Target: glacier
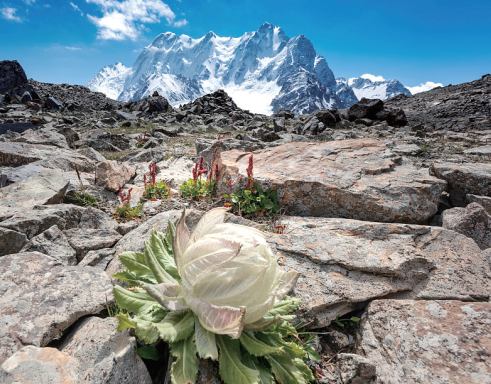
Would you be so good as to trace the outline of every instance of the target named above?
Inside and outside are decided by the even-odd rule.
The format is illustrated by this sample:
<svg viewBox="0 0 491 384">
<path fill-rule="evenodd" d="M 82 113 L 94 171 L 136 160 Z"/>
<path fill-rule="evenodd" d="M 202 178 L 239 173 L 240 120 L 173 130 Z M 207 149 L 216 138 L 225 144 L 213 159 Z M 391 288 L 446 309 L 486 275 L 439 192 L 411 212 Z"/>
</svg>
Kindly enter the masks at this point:
<svg viewBox="0 0 491 384">
<path fill-rule="evenodd" d="M 298 115 L 308 113 L 318 109 L 347 108 L 363 97 L 386 98 L 396 94 L 410 92 L 396 80 L 370 82 L 369 78 L 358 81 L 336 79 L 325 58 L 317 55 L 312 43 L 303 34 L 289 39 L 280 27 L 265 22 L 257 31 L 245 33 L 242 37 L 221 37 L 211 32 L 198 39 L 168 32 L 158 35 L 148 47 L 144 48 L 130 69 L 119 63 L 105 67 L 85 85 L 91 90 L 105 93 L 108 97 L 122 101 L 135 101 L 157 92 L 168 99 L 171 105 L 178 106 L 220 89 L 224 89 L 243 110 L 269 115 L 282 108 L 288 109 Z"/>
</svg>

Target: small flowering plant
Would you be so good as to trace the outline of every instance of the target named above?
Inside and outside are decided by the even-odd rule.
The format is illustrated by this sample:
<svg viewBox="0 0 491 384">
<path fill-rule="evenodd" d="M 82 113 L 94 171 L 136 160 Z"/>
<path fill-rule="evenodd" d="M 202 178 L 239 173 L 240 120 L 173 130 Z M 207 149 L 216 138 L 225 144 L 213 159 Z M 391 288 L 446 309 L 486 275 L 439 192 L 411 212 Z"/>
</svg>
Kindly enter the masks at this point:
<svg viewBox="0 0 491 384">
<path fill-rule="evenodd" d="M 128 191 L 127 195 L 124 194 L 120 185 L 119 190 L 119 197 L 122 205 L 115 208 L 114 217 L 115 218 L 121 221 L 138 220 L 141 215 L 142 205 L 136 206 L 131 206 L 130 202 L 132 189 Z"/>
<path fill-rule="evenodd" d="M 301 299 L 286 296 L 296 285 L 299 275 L 295 270 L 287 272 L 278 266 L 276 258 L 267 242 L 265 233 L 254 228 L 223 222 L 227 209 L 218 208 L 205 213 L 191 234 L 185 223 L 185 211 L 176 226 L 169 221 L 166 233 L 154 232 L 144 246 L 144 252 L 124 252 L 119 256 L 122 263 L 128 269 L 113 275 L 129 285 L 126 289 L 118 285 L 113 288 L 117 304 L 131 314 L 118 314 L 118 331 L 133 327 L 137 337 L 149 345 L 161 339 L 167 342 L 175 359 L 171 369 L 171 379 L 174 384 L 196 383 L 199 366 L 199 358 L 218 360 L 220 377 L 227 384 L 305 384 L 315 379 L 309 366 L 310 360 L 307 343 L 295 343 L 291 336 L 299 338 L 297 331 L 288 321 L 294 318 L 290 313 L 299 306 Z"/>
<path fill-rule="evenodd" d="M 145 190 L 143 196 L 140 200 L 142 202 L 149 200 L 155 201 L 158 199 L 164 199 L 170 197 L 170 189 L 161 181 L 156 183 L 156 166 L 154 162 L 149 165 L 149 181 L 147 184 L 147 176 L 148 175 L 144 174 L 144 182 Z"/>
<path fill-rule="evenodd" d="M 205 167 L 203 157 L 200 158 L 200 162 L 195 164 L 193 171 L 193 178 L 182 184 L 180 188 L 182 197 L 197 201 L 212 197 L 216 195 L 216 183 L 219 173 L 219 168 L 216 162 L 217 149 L 215 149 L 209 172 Z M 207 175 L 207 180 L 203 180 L 203 175 Z"/>
<path fill-rule="evenodd" d="M 143 135 L 140 134 L 137 138 L 137 142 L 136 147 L 139 148 L 144 148 L 144 147 L 146 143 L 147 132 L 145 131 Z"/>
<path fill-rule="evenodd" d="M 229 185 L 230 193 L 222 196 L 225 201 L 225 207 L 232 207 L 232 210 L 240 215 L 244 215 L 249 216 L 254 214 L 269 215 L 280 211 L 279 203 L 276 190 L 267 189 L 265 192 L 262 188 L 255 180 L 253 174 L 253 154 L 249 158 L 248 168 L 246 170 L 247 174 L 247 178 L 244 189 L 241 188 L 242 180 L 240 176 L 238 180 L 239 188 L 235 193 L 232 192 L 233 188 L 232 180 L 229 181 Z"/>
</svg>

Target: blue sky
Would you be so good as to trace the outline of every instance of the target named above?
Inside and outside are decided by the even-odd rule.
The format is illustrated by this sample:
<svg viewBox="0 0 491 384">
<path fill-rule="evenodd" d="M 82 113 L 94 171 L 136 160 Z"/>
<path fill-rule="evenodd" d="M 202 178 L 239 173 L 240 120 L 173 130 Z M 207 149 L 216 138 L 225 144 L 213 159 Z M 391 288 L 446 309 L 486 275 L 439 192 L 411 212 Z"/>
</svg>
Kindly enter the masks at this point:
<svg viewBox="0 0 491 384">
<path fill-rule="evenodd" d="M 197 38 L 212 30 L 219 36 L 241 36 L 244 32 L 257 30 L 265 21 L 281 27 L 289 38 L 303 34 L 312 41 L 318 55 L 325 56 L 336 77 L 357 77 L 366 73 L 400 80 L 405 86 L 414 86 L 430 81 L 449 85 L 474 80 L 491 71 L 491 0 L 444 1 L 440 0 L 385 1 L 341 0 L 306 1 L 280 0 L 259 1 L 255 0 L 85 0 L 0 0 L 0 60 L 18 60 L 24 68 L 28 76 L 40 81 L 58 83 L 85 84 L 104 66 L 119 61 L 130 67 L 141 49 L 146 46 L 160 33 L 168 31 Z"/>
</svg>

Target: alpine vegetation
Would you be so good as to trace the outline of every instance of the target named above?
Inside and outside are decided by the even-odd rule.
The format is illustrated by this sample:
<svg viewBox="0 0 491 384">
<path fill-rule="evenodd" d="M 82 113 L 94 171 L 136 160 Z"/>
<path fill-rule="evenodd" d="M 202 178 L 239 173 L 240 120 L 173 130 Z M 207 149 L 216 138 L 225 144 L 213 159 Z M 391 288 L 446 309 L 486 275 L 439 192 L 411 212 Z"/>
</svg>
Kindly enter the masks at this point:
<svg viewBox="0 0 491 384">
<path fill-rule="evenodd" d="M 198 357 L 218 360 L 221 379 L 228 384 L 274 383 L 273 375 L 279 383 L 306 383 L 313 380 L 312 372 L 303 359 L 308 357 L 305 349 L 297 344 L 283 340 L 296 331 L 294 327 L 287 322 L 295 317 L 288 314 L 297 308 L 301 300 L 285 296 L 296 284 L 299 274 L 294 271 L 286 272 L 278 266 L 276 258 L 266 241 L 266 234 L 257 229 L 236 224 L 224 223 L 227 208 L 216 208 L 206 213 L 191 234 L 185 223 L 185 211 L 176 226 L 169 222 L 166 233 L 154 232 L 145 244 L 144 253 L 126 252 L 119 256 L 127 270 L 113 275 L 129 284 L 128 290 L 116 285 L 114 292 L 117 304 L 134 315 L 118 315 L 119 329 L 135 328 L 137 336 L 147 344 L 154 343 L 161 339 L 169 343 L 172 355 L 176 358 L 171 370 L 172 381 L 176 384 L 194 383 L 197 378 L 199 363 Z"/>
</svg>

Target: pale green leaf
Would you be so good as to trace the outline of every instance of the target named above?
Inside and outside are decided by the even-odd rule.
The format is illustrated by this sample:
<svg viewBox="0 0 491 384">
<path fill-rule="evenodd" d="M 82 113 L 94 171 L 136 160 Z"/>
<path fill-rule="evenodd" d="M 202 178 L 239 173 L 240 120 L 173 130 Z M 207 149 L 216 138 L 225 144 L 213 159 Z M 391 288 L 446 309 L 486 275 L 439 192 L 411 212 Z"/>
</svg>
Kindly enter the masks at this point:
<svg viewBox="0 0 491 384">
<path fill-rule="evenodd" d="M 140 286 L 143 283 L 155 284 L 157 283 L 153 275 L 148 275 L 145 277 L 142 275 L 138 275 L 135 273 L 128 270 L 124 270 L 116 273 L 111 276 L 118 279 L 119 279 L 123 281 L 130 287 Z"/>
<path fill-rule="evenodd" d="M 239 339 L 242 344 L 247 351 L 251 354 L 255 356 L 262 356 L 280 351 L 280 347 L 277 346 L 274 340 L 270 340 L 266 333 L 262 340 L 258 340 L 253 332 L 242 332 L 242 333 Z"/>
<path fill-rule="evenodd" d="M 114 317 L 118 320 L 118 324 L 117 331 L 121 333 L 124 329 L 131 328 L 135 328 L 136 324 L 125 314 L 119 314 Z"/>
<path fill-rule="evenodd" d="M 133 292 L 125 289 L 120 286 L 116 285 L 113 290 L 115 299 L 118 305 L 122 308 L 126 309 L 130 312 L 137 313 L 141 312 L 147 309 L 156 303 L 153 299 L 143 292 Z"/>
<path fill-rule="evenodd" d="M 305 355 L 305 351 L 303 348 L 292 342 L 288 342 L 282 339 L 280 333 L 276 332 L 257 332 L 255 335 L 257 339 L 258 339 L 266 343 L 274 345 L 278 347 L 282 347 L 285 352 L 292 358 L 301 358 Z"/>
<path fill-rule="evenodd" d="M 182 258 L 185 251 L 190 238 L 190 233 L 185 223 L 185 209 L 184 209 L 176 227 L 176 231 L 173 246 L 174 256 L 177 268 L 180 276 L 182 276 Z"/>
<path fill-rule="evenodd" d="M 124 252 L 119 255 L 120 262 L 130 271 L 140 276 L 153 276 L 153 274 L 149 267 L 147 266 L 146 261 L 144 254 L 137 252 Z"/>
<path fill-rule="evenodd" d="M 273 317 L 277 315 L 287 315 L 290 313 L 295 311 L 301 303 L 302 299 L 300 298 L 291 297 L 287 296 L 281 301 L 276 303 L 270 311 L 266 313 L 265 317 Z"/>
<path fill-rule="evenodd" d="M 258 370 L 249 368 L 242 363 L 241 359 L 240 342 L 227 336 L 217 335 L 216 339 L 220 350 L 219 365 L 219 371 L 221 379 L 227 384 L 259 384 L 260 377 L 260 373 Z"/>
<path fill-rule="evenodd" d="M 205 329 L 201 324 L 197 316 L 195 316 L 195 342 L 199 356 L 204 359 L 210 358 L 213 360 L 218 360 L 218 351 L 215 339 L 215 334 Z"/>
<path fill-rule="evenodd" d="M 151 236 L 149 240 L 153 245 L 152 249 L 155 256 L 157 260 L 160 264 L 163 269 L 170 274 L 173 278 L 178 279 L 180 278 L 177 269 L 174 258 L 168 251 L 165 245 L 165 236 L 161 233 L 154 231 Z"/>
<path fill-rule="evenodd" d="M 162 266 L 159 262 L 157 256 L 156 256 L 159 252 L 160 248 L 156 236 L 152 236 L 149 240 L 145 242 L 144 247 L 144 252 L 146 261 L 146 265 L 150 268 L 158 283 L 178 284 L 179 282 L 170 275 Z"/>
<path fill-rule="evenodd" d="M 266 360 L 270 363 L 271 367 L 277 381 L 282 384 L 306 384 L 307 382 L 304 377 L 303 373 L 297 368 L 288 354 L 284 352 L 274 354 L 265 356 Z"/>
<path fill-rule="evenodd" d="M 229 209 L 227 208 L 216 208 L 209 211 L 202 216 L 191 236 L 190 241 L 190 245 L 196 241 L 200 240 L 204 236 L 212 229 L 217 225 L 224 223 L 225 215 Z"/>
<path fill-rule="evenodd" d="M 171 251 L 173 246 L 176 230 L 176 228 L 174 224 L 170 221 L 169 220 L 167 227 L 165 237 L 165 239 L 166 245 L 169 247 Z"/>
<path fill-rule="evenodd" d="M 157 342 L 159 339 L 159 334 L 153 322 L 142 319 L 138 317 L 133 318 L 136 324 L 136 328 L 135 332 L 137 337 L 142 340 L 147 344 L 151 344 Z"/>
<path fill-rule="evenodd" d="M 174 342 L 188 338 L 192 334 L 194 330 L 194 315 L 190 310 L 185 312 L 169 312 L 166 316 L 162 321 L 158 323 L 154 323 L 154 325 L 162 339 L 168 342 Z"/>
<path fill-rule="evenodd" d="M 137 349 L 137 353 L 141 358 L 151 360 L 157 361 L 160 360 L 161 356 L 158 351 L 155 347 L 148 346 L 144 346 Z"/>
<path fill-rule="evenodd" d="M 301 274 L 295 271 L 286 272 L 280 267 L 278 267 L 277 279 L 282 281 L 280 288 L 277 292 L 276 295 L 277 300 L 281 300 L 284 296 L 294 288 Z"/>
<path fill-rule="evenodd" d="M 267 329 L 275 325 L 284 319 L 280 316 L 276 316 L 272 318 L 263 318 L 253 323 L 245 324 L 244 326 L 244 330 L 253 332 L 262 331 Z"/>
<path fill-rule="evenodd" d="M 258 358 L 254 356 L 247 354 L 242 355 L 242 360 L 245 366 L 252 369 L 258 370 L 260 373 L 260 384 L 275 384 L 274 378 L 270 368 L 266 363 L 259 362 Z"/>
<path fill-rule="evenodd" d="M 304 377 L 307 382 L 313 381 L 316 379 L 315 378 L 310 368 L 305 363 L 302 359 L 296 358 L 297 359 L 293 359 L 293 361 L 295 365 L 302 373 Z"/>
<path fill-rule="evenodd" d="M 163 284 L 155 285 L 143 284 L 142 288 L 146 291 L 148 295 L 158 302 L 161 305 L 169 310 L 174 311 L 180 312 L 189 309 L 183 299 L 181 295 L 181 291 L 182 287 L 179 285 L 167 284 Z"/>
<path fill-rule="evenodd" d="M 174 343 L 170 343 L 171 354 L 178 359 L 172 364 L 171 373 L 172 384 L 186 384 L 190 382 L 194 384 L 196 382 L 199 368 L 199 360 L 196 355 L 196 347 L 192 336 L 185 339 Z"/>
</svg>

